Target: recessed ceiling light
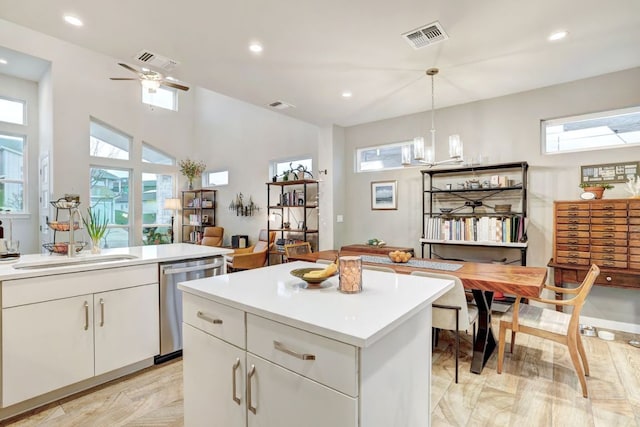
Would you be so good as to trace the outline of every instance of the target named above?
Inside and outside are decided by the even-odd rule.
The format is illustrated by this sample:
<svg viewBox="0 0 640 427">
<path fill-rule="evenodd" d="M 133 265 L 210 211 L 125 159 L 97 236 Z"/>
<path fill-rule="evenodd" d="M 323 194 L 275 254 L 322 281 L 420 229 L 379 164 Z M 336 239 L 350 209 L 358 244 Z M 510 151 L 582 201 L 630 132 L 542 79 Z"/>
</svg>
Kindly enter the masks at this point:
<svg viewBox="0 0 640 427">
<path fill-rule="evenodd" d="M 557 31 L 551 34 L 548 38 L 549 41 L 556 41 L 564 39 L 568 34 L 568 32 L 564 30 L 560 30 L 562 31 Z"/>
<path fill-rule="evenodd" d="M 78 18 L 74 16 L 70 15 L 65 15 L 64 18 L 65 22 L 66 22 L 71 25 L 76 26 L 78 27 L 83 26 L 83 22 Z"/>
<path fill-rule="evenodd" d="M 263 51 L 263 48 L 261 44 L 257 43 L 251 43 L 249 46 L 249 50 L 254 53 L 259 53 Z"/>
<path fill-rule="evenodd" d="M 347 98 L 351 98 L 352 96 L 352 92 L 348 91 L 344 91 L 343 93 L 342 91 L 342 97 Z"/>
<path fill-rule="evenodd" d="M 0 64 L 4 65 L 8 64 L 8 61 L 6 59 L 2 58 L 0 58 Z"/>
</svg>

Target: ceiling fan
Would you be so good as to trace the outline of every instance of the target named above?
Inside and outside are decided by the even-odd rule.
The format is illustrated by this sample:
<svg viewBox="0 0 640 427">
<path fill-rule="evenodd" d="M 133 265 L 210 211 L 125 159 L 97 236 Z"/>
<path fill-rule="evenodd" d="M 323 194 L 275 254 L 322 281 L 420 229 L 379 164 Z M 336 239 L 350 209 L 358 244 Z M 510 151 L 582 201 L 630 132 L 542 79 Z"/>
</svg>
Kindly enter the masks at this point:
<svg viewBox="0 0 640 427">
<path fill-rule="evenodd" d="M 189 87 L 173 82 L 158 72 L 144 68 L 140 70 L 138 70 L 124 63 L 117 63 L 122 67 L 134 73 L 139 77 L 135 78 L 127 78 L 111 77 L 110 80 L 139 80 L 144 88 L 148 89 L 150 93 L 155 93 L 160 86 L 160 85 L 174 88 L 185 91 L 189 91 Z"/>
</svg>

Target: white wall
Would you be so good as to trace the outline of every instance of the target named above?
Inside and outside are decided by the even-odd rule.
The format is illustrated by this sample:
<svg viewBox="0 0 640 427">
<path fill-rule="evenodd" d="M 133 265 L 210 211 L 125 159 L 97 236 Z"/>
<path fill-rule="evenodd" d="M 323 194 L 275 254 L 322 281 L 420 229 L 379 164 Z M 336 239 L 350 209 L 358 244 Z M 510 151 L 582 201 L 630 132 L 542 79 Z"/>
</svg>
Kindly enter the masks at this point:
<svg viewBox="0 0 640 427">
<path fill-rule="evenodd" d="M 547 156 L 541 155 L 539 120 L 631 106 L 640 104 L 640 67 L 630 70 L 498 98 L 437 110 L 436 123 L 438 138 L 437 159 L 446 159 L 447 135 L 458 133 L 463 138 L 465 154 L 476 157 L 481 153 L 489 158 L 490 163 L 525 161 L 529 162 L 529 242 L 528 265 L 545 266 L 552 256 L 553 217 L 552 210 L 554 200 L 576 200 L 580 193 L 580 165 L 640 160 L 640 147 Z M 363 242 L 372 237 L 380 238 L 394 245 L 411 246 L 419 250 L 418 239 L 421 234 L 421 175 L 417 167 L 387 172 L 355 173 L 352 167 L 356 148 L 412 139 L 421 134 L 426 137 L 430 115 L 427 112 L 345 128 L 345 180 L 348 184 L 349 196 L 346 200 L 346 222 L 343 233 L 336 236 L 336 246 L 346 243 Z M 617 327 L 640 332 L 640 300 L 638 291 L 595 287 L 582 313 L 602 321 L 623 322 Z M 370 211 L 370 182 L 388 179 L 398 180 L 398 211 Z M 605 198 L 628 197 L 619 184 L 617 189 L 607 190 Z"/>
<path fill-rule="evenodd" d="M 266 228 L 268 215 L 266 195 L 266 182 L 271 181 L 269 166 L 270 162 L 277 159 L 312 157 L 315 170 L 318 164 L 318 127 L 205 89 L 197 88 L 194 109 L 195 119 L 194 143 L 196 148 L 191 157 L 201 158 L 206 164 L 208 170 L 229 170 L 229 185 L 217 187 L 216 224 L 225 228 L 225 244 L 230 244 L 231 235 L 248 235 L 251 243 L 255 243 L 260 229 Z M 238 216 L 227 208 L 240 191 L 247 202 L 250 196 L 260 209 L 254 216 L 248 217 Z M 182 189 L 186 188 L 186 183 L 182 182 Z"/>
</svg>

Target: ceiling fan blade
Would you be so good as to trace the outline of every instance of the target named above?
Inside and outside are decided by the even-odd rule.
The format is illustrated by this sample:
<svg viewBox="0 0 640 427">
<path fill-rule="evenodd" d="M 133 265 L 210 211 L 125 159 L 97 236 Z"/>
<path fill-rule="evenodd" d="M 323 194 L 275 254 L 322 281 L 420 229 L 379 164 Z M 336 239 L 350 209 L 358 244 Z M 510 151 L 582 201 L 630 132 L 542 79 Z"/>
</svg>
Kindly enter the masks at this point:
<svg viewBox="0 0 640 427">
<path fill-rule="evenodd" d="M 118 65 L 119 65 L 130 71 L 136 73 L 134 74 L 139 74 L 140 72 L 127 64 L 123 63 L 118 63 Z"/>
<path fill-rule="evenodd" d="M 140 79 L 134 78 L 116 78 L 112 77 L 109 79 L 114 80 L 138 80 Z"/>
<path fill-rule="evenodd" d="M 161 83 L 162 85 L 174 88 L 185 91 L 189 91 L 189 87 L 175 83 L 165 80 L 164 79 Z"/>
</svg>

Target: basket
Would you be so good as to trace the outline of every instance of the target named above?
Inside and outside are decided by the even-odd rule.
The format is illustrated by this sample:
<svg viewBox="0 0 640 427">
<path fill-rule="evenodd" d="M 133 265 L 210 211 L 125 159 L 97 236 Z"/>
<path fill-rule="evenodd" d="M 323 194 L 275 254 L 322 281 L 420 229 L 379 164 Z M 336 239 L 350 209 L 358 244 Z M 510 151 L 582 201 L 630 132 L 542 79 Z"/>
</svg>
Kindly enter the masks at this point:
<svg viewBox="0 0 640 427">
<path fill-rule="evenodd" d="M 63 198 L 56 201 L 50 201 L 50 204 L 54 207 L 58 209 L 69 209 L 76 208 L 79 206 L 80 202 L 74 201 L 68 201 Z"/>
<path fill-rule="evenodd" d="M 69 231 L 69 222 L 64 222 L 52 221 L 48 223 L 48 226 L 52 229 L 56 231 Z M 74 224 L 74 230 L 76 230 L 80 228 L 79 223 L 80 222 L 75 221 Z"/>
<path fill-rule="evenodd" d="M 66 254 L 68 251 L 68 242 L 59 242 L 55 243 L 51 242 L 52 243 L 47 243 L 43 244 L 43 247 L 52 253 L 62 254 Z M 75 252 L 79 252 L 86 246 L 87 242 L 75 242 Z"/>
</svg>

